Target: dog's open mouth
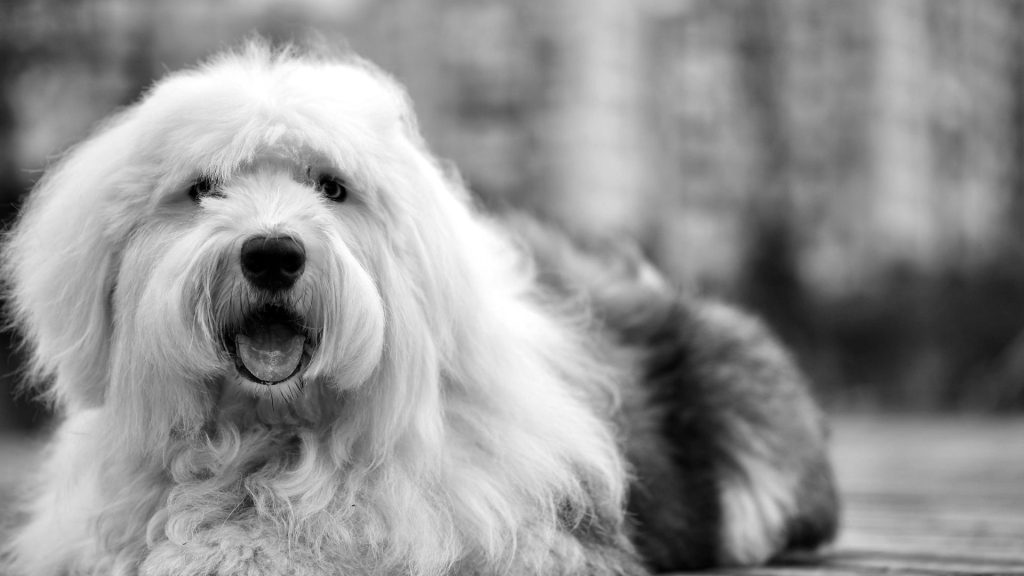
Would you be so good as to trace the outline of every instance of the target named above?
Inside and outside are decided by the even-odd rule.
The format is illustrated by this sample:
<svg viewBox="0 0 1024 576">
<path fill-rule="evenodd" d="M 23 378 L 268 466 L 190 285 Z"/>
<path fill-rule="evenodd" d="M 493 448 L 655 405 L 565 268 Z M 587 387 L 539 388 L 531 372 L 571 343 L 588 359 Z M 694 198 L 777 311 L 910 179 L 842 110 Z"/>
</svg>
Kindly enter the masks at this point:
<svg viewBox="0 0 1024 576">
<path fill-rule="evenodd" d="M 242 325 L 224 335 L 225 343 L 234 360 L 236 369 L 241 376 L 257 384 L 268 385 L 280 384 L 300 375 L 308 364 L 315 338 L 308 333 L 301 320 L 296 314 L 286 309 L 277 307 L 265 307 L 247 316 Z"/>
</svg>

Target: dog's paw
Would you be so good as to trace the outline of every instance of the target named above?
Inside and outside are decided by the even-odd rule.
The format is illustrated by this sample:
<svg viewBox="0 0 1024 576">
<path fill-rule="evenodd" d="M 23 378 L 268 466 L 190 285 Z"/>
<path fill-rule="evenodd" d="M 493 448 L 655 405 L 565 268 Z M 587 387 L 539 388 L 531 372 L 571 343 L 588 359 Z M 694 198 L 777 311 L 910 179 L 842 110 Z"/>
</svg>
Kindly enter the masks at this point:
<svg viewBox="0 0 1024 576">
<path fill-rule="evenodd" d="M 277 539 L 250 533 L 236 527 L 223 527 L 199 535 L 191 541 L 181 544 L 165 541 L 154 546 L 142 564 L 139 572 L 140 576 L 320 576 L 327 573 L 315 559 L 300 551 L 291 550 Z"/>
<path fill-rule="evenodd" d="M 811 549 L 825 544 L 835 536 L 838 522 L 838 503 L 830 469 L 824 461 L 806 463 L 804 469 L 781 469 L 765 461 L 750 457 L 743 458 L 740 467 L 724 478 L 721 489 L 722 531 L 719 556 L 722 563 L 732 565 L 752 565 L 764 563 L 788 550 Z"/>
</svg>

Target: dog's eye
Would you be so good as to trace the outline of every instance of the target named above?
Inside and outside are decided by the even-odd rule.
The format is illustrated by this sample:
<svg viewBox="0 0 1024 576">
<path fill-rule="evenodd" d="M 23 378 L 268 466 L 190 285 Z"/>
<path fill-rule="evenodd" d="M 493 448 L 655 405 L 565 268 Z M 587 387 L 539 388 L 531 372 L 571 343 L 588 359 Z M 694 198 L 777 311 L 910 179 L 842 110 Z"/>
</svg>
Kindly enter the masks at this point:
<svg viewBox="0 0 1024 576">
<path fill-rule="evenodd" d="M 315 188 L 319 192 L 326 198 L 337 202 L 341 202 L 345 201 L 348 195 L 348 188 L 346 183 L 341 179 L 337 177 L 325 174 L 318 177 L 315 184 Z"/>
<path fill-rule="evenodd" d="M 193 181 L 189 187 L 188 193 L 192 200 L 198 202 L 201 198 L 219 194 L 219 183 L 213 178 L 209 176 L 200 176 Z"/>
</svg>

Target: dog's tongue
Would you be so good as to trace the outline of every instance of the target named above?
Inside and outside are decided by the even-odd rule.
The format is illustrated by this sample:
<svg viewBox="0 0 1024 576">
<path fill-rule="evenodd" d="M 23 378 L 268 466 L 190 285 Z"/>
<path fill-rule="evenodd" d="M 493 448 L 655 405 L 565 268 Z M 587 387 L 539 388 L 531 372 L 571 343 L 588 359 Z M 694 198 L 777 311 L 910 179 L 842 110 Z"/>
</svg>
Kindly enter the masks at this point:
<svg viewBox="0 0 1024 576">
<path fill-rule="evenodd" d="M 236 334 L 236 345 L 239 358 L 247 370 L 255 377 L 265 382 L 276 383 L 284 380 L 294 373 L 301 360 L 305 338 L 286 325 L 273 323 L 255 329 L 246 334 Z"/>
</svg>

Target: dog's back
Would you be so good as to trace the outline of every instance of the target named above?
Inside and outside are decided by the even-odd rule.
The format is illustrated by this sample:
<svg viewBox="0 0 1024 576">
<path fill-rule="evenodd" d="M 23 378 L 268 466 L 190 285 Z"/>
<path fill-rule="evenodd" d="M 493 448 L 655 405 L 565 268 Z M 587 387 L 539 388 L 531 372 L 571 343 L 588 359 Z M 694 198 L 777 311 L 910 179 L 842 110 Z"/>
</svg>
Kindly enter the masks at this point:
<svg viewBox="0 0 1024 576">
<path fill-rule="evenodd" d="M 614 240 L 571 237 L 526 215 L 515 214 L 505 220 L 535 259 L 540 280 L 560 297 L 578 301 L 591 310 L 609 341 L 628 350 L 636 378 L 626 378 L 615 417 L 634 476 L 629 495 L 629 512 L 634 524 L 634 542 L 647 563 L 656 570 L 694 569 L 718 563 L 741 564 L 764 561 L 790 549 L 814 548 L 832 540 L 838 528 L 839 509 L 832 469 L 826 453 L 827 424 L 811 397 L 805 379 L 776 337 L 754 318 L 726 304 L 676 290 L 631 245 Z"/>
</svg>

